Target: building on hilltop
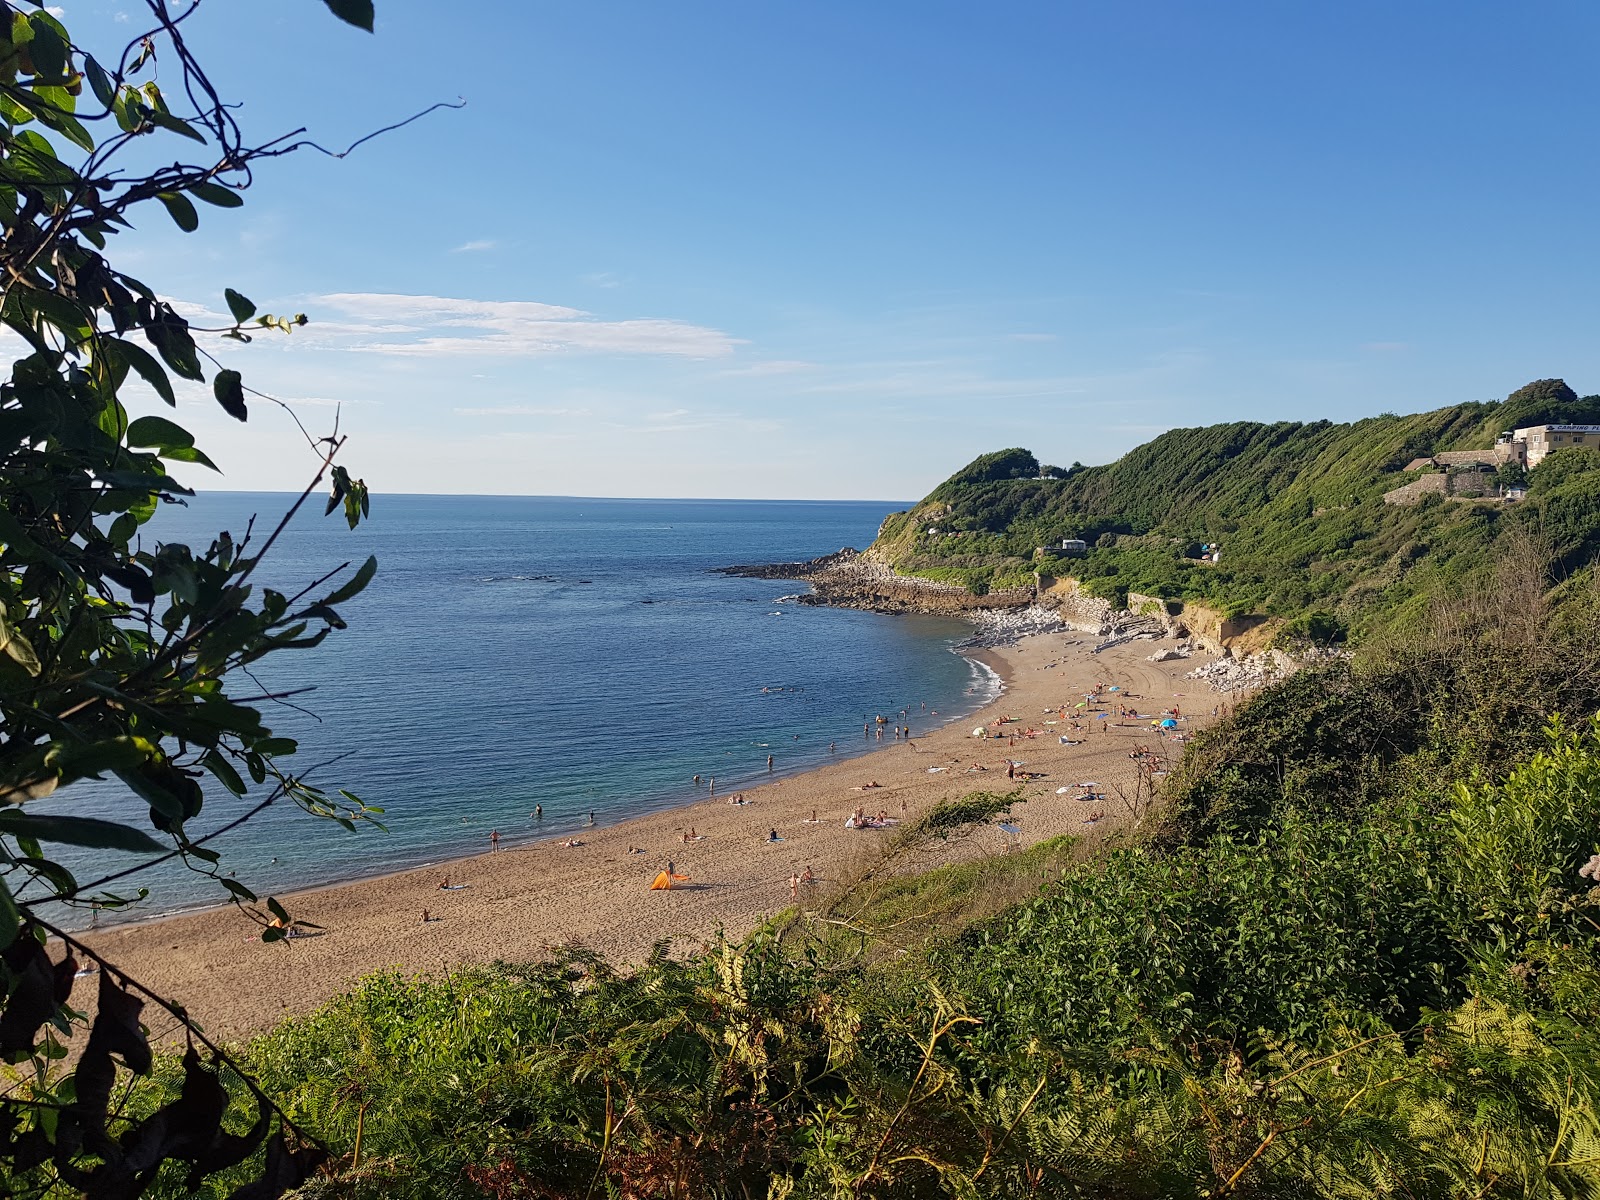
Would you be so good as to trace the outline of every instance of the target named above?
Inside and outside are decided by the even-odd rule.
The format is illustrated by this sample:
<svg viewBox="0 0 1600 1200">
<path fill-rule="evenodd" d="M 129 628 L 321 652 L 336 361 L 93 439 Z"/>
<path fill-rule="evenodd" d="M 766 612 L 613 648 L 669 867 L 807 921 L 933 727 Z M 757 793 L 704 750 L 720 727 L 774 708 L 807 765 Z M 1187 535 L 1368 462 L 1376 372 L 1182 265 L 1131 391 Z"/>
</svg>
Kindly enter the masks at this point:
<svg viewBox="0 0 1600 1200">
<path fill-rule="evenodd" d="M 1502 461 L 1513 461 L 1531 469 L 1551 453 L 1572 446 L 1600 447 L 1600 425 L 1569 425 L 1547 424 L 1502 432 L 1497 440 L 1495 451 L 1506 456 Z"/>
</svg>

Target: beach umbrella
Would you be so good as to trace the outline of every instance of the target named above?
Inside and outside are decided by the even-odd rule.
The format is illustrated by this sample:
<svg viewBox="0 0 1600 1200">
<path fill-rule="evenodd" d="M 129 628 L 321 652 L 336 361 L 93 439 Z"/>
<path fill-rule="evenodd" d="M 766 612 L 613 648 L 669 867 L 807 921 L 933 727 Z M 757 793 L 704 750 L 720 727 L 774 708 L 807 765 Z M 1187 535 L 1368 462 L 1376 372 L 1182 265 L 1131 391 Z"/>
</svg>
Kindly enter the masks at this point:
<svg viewBox="0 0 1600 1200">
<path fill-rule="evenodd" d="M 984 727 L 980 727 L 973 730 L 972 737 L 985 737 L 987 734 L 987 729 Z"/>
<path fill-rule="evenodd" d="M 1170 718 L 1161 721 L 1161 728 L 1173 729 L 1177 728 L 1177 721 Z"/>
<path fill-rule="evenodd" d="M 1080 702 L 1076 704 L 1075 703 L 1074 708 L 1081 709 L 1086 707 L 1086 702 Z"/>
<path fill-rule="evenodd" d="M 1018 825 L 1007 823 L 1000 823 L 998 828 L 1009 834 L 1015 835 L 1020 834 L 1021 830 Z"/>
<path fill-rule="evenodd" d="M 1100 713 L 1097 719 L 1104 721 L 1109 719 L 1110 713 Z"/>
</svg>

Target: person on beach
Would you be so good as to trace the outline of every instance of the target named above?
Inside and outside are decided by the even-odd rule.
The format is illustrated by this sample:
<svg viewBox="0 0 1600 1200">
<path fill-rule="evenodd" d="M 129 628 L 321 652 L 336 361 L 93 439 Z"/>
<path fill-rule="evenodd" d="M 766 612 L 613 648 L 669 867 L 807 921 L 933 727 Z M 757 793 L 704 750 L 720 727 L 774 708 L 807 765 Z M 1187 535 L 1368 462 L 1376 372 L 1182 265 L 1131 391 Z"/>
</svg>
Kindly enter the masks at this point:
<svg viewBox="0 0 1600 1200">
<path fill-rule="evenodd" d="M 445 875 L 438 886 L 439 890 L 450 890 L 450 879 L 448 875 Z"/>
<path fill-rule="evenodd" d="M 498 853 L 500 836 L 498 830 L 493 830 L 490 835 L 491 849 L 491 853 Z"/>
<path fill-rule="evenodd" d="M 767 769 L 769 773 L 773 771 L 774 765 L 774 756 L 770 754 L 767 757 Z"/>
<path fill-rule="evenodd" d="M 768 843 L 774 843 L 782 841 L 775 828 L 769 829 Z"/>
<path fill-rule="evenodd" d="M 430 922 L 431 919 L 429 910 L 423 908 L 421 916 L 421 923 L 425 924 Z"/>
<path fill-rule="evenodd" d="M 801 874 L 800 881 L 803 885 L 809 886 L 813 886 L 816 882 L 811 865 L 807 865 Z"/>
<path fill-rule="evenodd" d="M 800 876 L 796 873 L 791 873 L 790 879 L 791 895 L 792 900 L 797 901 L 800 881 Z"/>
</svg>

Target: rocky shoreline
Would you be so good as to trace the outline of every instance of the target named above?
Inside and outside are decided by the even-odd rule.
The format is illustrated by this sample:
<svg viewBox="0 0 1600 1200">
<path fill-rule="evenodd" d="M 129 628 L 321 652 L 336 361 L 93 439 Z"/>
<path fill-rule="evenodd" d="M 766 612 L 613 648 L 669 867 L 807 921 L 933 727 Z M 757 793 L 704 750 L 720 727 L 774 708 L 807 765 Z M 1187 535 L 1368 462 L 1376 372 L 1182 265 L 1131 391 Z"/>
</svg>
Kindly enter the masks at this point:
<svg viewBox="0 0 1600 1200">
<path fill-rule="evenodd" d="M 955 616 L 973 623 L 976 632 L 957 646 L 964 651 L 1011 646 L 1031 635 L 1080 632 L 1096 637 L 1095 654 L 1140 639 L 1167 643 L 1148 657 L 1153 663 L 1204 655 L 1218 657 L 1187 676 L 1224 694 L 1253 690 L 1290 674 L 1300 665 L 1295 658 L 1277 649 L 1238 653 L 1209 637 L 1192 634 L 1182 619 L 1150 612 L 1146 596 L 1137 613 L 1078 592 L 1072 580 L 1060 581 L 1042 591 L 1023 589 L 976 595 L 956 585 L 904 576 L 848 547 L 806 562 L 735 565 L 716 569 L 718 573 L 745 578 L 800 580 L 811 584 L 811 592 L 784 597 L 783 601 L 811 606 L 844 607 L 883 613 Z"/>
</svg>

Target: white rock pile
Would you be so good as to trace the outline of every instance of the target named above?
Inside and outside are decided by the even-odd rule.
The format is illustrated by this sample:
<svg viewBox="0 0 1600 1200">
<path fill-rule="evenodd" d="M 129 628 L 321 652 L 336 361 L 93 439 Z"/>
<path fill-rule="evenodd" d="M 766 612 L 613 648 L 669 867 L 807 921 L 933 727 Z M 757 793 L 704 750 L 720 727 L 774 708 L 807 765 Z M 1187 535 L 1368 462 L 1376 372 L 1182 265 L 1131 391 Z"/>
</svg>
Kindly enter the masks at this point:
<svg viewBox="0 0 1600 1200">
<path fill-rule="evenodd" d="M 1073 627 L 1062 620 L 1057 612 L 1035 605 L 1023 608 L 1009 609 L 979 609 L 969 614 L 972 621 L 978 628 L 974 635 L 960 643 L 961 648 L 987 648 L 1011 645 L 1026 636 L 1070 631 Z"/>
<path fill-rule="evenodd" d="M 1293 659 L 1279 651 L 1270 651 L 1238 657 L 1224 657 L 1196 668 L 1185 676 L 1209 684 L 1216 692 L 1227 693 L 1255 690 L 1285 677 L 1295 669 L 1296 665 Z"/>
</svg>

